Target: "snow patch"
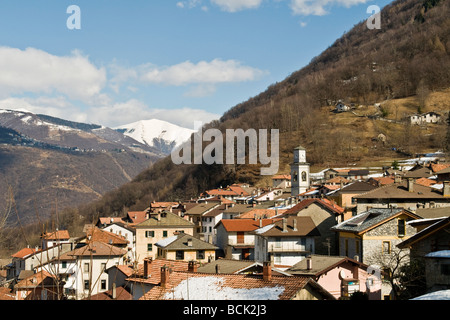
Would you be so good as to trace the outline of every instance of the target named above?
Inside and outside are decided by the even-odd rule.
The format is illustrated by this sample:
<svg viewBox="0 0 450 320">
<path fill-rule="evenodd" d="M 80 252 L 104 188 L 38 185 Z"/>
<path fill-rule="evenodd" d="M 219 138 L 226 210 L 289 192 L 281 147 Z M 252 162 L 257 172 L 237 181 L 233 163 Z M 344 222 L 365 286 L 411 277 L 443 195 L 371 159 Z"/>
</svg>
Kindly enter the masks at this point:
<svg viewBox="0 0 450 320">
<path fill-rule="evenodd" d="M 285 288 L 281 286 L 256 288 L 247 289 L 243 288 L 232 288 L 225 285 L 224 278 L 209 276 L 205 277 L 192 277 L 184 280 L 170 291 L 166 293 L 163 299 L 176 299 L 215 300 L 277 300 L 282 293 L 284 292 Z"/>
</svg>

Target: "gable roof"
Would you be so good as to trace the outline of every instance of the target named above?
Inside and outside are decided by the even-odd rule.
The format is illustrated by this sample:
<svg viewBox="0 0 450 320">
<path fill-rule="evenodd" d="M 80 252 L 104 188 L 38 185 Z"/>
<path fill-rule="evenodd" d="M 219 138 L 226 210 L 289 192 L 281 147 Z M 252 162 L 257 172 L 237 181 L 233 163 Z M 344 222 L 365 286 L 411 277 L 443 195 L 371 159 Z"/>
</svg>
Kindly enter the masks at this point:
<svg viewBox="0 0 450 320">
<path fill-rule="evenodd" d="M 369 210 L 364 212 L 363 212 L 336 225 L 330 228 L 334 231 L 342 231 L 360 234 L 364 233 L 394 218 L 402 214 L 406 214 L 407 215 L 414 219 L 420 219 L 420 217 L 413 213 L 402 208 L 373 208 Z"/>
<path fill-rule="evenodd" d="M 237 274 L 212 274 L 181 272 L 174 271 L 170 273 L 168 282 L 166 286 L 156 286 L 150 289 L 140 300 L 177 300 L 182 299 L 205 300 L 288 300 L 294 298 L 297 293 L 309 285 L 321 293 L 323 298 L 330 299 L 335 299 L 329 293 L 313 280 L 308 277 L 273 276 L 270 281 L 263 280 L 261 276 Z"/>
<path fill-rule="evenodd" d="M 146 220 L 146 216 L 147 212 L 145 211 L 129 211 L 127 214 L 128 219 L 132 221 L 132 223 L 134 223 L 136 224 Z"/>
<path fill-rule="evenodd" d="M 219 203 L 215 202 L 201 202 L 203 203 L 198 203 L 194 206 L 188 209 L 185 213 L 185 214 L 194 215 L 202 215 L 207 212 L 220 205 Z"/>
<path fill-rule="evenodd" d="M 147 263 L 149 263 L 150 277 L 144 277 L 144 263 L 138 265 L 136 270 L 133 275 L 126 279 L 128 281 L 137 282 L 139 283 L 156 285 L 160 284 L 161 278 L 161 269 L 164 265 L 174 271 L 188 271 L 189 262 L 182 260 L 174 260 L 159 258 L 151 260 Z"/>
<path fill-rule="evenodd" d="M 319 206 L 336 214 L 340 214 L 344 212 L 344 208 L 343 208 L 332 202 L 326 199 L 312 198 L 310 199 L 305 199 L 300 202 L 293 207 L 289 209 L 284 213 L 285 215 L 296 214 L 302 210 L 309 207 L 310 205 L 315 204 L 319 205 Z"/>
<path fill-rule="evenodd" d="M 154 214 L 150 215 L 149 219 L 146 220 L 140 223 L 135 226 L 137 228 L 144 228 L 175 227 L 194 227 L 194 223 L 191 222 L 181 217 L 176 214 L 169 212 L 165 211 L 159 214 Z M 159 221 L 158 219 L 159 216 Z"/>
<path fill-rule="evenodd" d="M 130 292 L 129 292 L 122 286 L 115 288 L 116 294 L 115 292 L 116 297 L 114 299 L 113 296 L 113 289 L 106 291 L 93 295 L 88 298 L 84 299 L 85 300 L 92 300 L 96 301 L 101 300 L 132 300 L 133 298 Z"/>
<path fill-rule="evenodd" d="M 259 228 L 261 223 L 263 227 L 268 225 L 274 223 L 275 219 L 263 219 L 259 220 L 249 219 L 223 219 L 214 227 L 217 228 L 221 223 L 227 232 L 248 232 L 253 231 Z"/>
<path fill-rule="evenodd" d="M 123 256 L 128 252 L 125 250 L 109 244 L 97 241 L 90 241 L 85 245 L 75 249 L 69 252 L 62 254 L 60 258 L 62 260 L 68 260 L 76 258 L 74 257 L 91 256 Z"/>
<path fill-rule="evenodd" d="M 90 241 L 97 241 L 110 244 L 113 245 L 126 245 L 130 242 L 127 240 L 122 236 L 120 236 L 114 233 L 101 229 L 100 230 L 98 227 L 89 228 L 86 233 L 87 236 Z"/>
<path fill-rule="evenodd" d="M 346 185 L 335 193 L 334 192 L 335 195 L 343 193 L 360 193 L 365 192 L 376 189 L 377 187 L 367 182 L 361 181 L 356 181 Z"/>
<path fill-rule="evenodd" d="M 359 195 L 358 195 L 353 198 L 358 199 L 436 199 L 447 199 L 442 194 L 442 192 L 437 191 L 429 187 L 424 186 L 419 184 L 413 183 L 413 192 L 408 192 L 407 181 L 402 181 L 404 182 L 395 183 L 383 186 Z"/>
<path fill-rule="evenodd" d="M 262 228 L 255 230 L 255 234 L 267 237 L 281 237 L 302 236 L 306 236 L 311 237 L 316 236 L 320 236 L 320 233 L 312 219 L 309 217 L 303 217 L 299 216 L 289 215 L 282 219 L 277 220 L 272 224 Z M 286 220 L 286 233 L 283 229 L 283 224 Z M 294 228 L 294 221 L 296 221 L 297 227 L 296 231 Z"/>
<path fill-rule="evenodd" d="M 44 286 L 49 285 L 53 286 L 56 282 L 56 279 L 51 274 L 44 270 L 41 270 L 40 272 L 34 273 L 26 278 L 18 282 L 14 287 L 16 290 L 19 289 L 30 289 L 35 288 L 39 286 Z"/>
<path fill-rule="evenodd" d="M 398 244 L 397 247 L 402 248 L 407 248 L 420 241 L 449 226 L 450 226 L 450 216 L 441 219 L 434 223 L 424 229 Z"/>
<path fill-rule="evenodd" d="M 24 248 L 20 250 L 11 256 L 14 258 L 22 258 L 22 259 L 30 255 L 36 253 L 34 252 L 38 251 L 33 248 Z"/>
<path fill-rule="evenodd" d="M 219 266 L 219 273 L 227 274 L 250 273 L 246 271 L 255 267 L 261 270 L 257 273 L 261 273 L 263 269 L 263 263 L 250 260 L 238 260 L 232 259 L 220 258 L 218 259 L 198 267 L 197 272 L 202 273 L 208 273 L 217 274 L 216 266 Z M 273 267 L 272 268 L 272 275 L 283 275 L 290 276 L 290 274 Z"/>
<path fill-rule="evenodd" d="M 167 250 L 214 250 L 219 248 L 214 245 L 204 241 L 196 238 L 191 235 L 183 233 L 158 241 L 155 245 L 160 248 Z M 191 240 L 191 244 L 189 247 L 188 241 Z"/>
<path fill-rule="evenodd" d="M 286 270 L 286 272 L 296 275 L 308 275 L 316 277 L 328 272 L 333 269 L 340 266 L 344 263 L 349 262 L 355 265 L 357 265 L 365 269 L 369 266 L 350 258 L 343 256 L 331 256 L 311 254 L 309 259 L 312 259 L 312 268 L 310 269 L 307 268 L 307 259 L 303 259 Z"/>
<path fill-rule="evenodd" d="M 255 208 L 243 213 L 237 217 L 235 218 L 244 219 L 256 219 L 254 218 L 259 219 L 263 218 L 264 219 L 268 218 L 272 218 L 285 213 L 288 209 L 269 209 Z"/>
<path fill-rule="evenodd" d="M 56 230 L 58 231 L 48 233 L 44 233 L 41 237 L 46 240 L 68 240 L 70 239 L 69 232 L 68 230 Z"/>
</svg>

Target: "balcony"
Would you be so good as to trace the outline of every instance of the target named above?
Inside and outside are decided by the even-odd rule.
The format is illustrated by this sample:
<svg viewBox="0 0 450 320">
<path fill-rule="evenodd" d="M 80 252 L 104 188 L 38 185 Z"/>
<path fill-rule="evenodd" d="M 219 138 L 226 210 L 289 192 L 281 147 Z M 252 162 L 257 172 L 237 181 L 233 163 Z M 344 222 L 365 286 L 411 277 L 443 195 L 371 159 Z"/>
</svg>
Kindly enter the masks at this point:
<svg viewBox="0 0 450 320">
<path fill-rule="evenodd" d="M 311 253 L 312 250 L 306 250 L 306 247 L 302 245 L 296 245 L 292 243 L 292 244 L 286 243 L 288 244 L 269 244 L 268 247 L 268 253 L 273 253 L 294 252 L 302 254 L 307 254 Z"/>
</svg>

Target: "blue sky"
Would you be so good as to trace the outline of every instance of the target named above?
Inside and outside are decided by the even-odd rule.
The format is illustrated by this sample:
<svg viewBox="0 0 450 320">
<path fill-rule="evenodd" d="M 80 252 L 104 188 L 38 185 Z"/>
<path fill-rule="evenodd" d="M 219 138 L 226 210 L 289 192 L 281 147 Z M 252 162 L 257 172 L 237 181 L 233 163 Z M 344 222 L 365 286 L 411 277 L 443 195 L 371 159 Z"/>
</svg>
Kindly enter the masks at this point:
<svg viewBox="0 0 450 320">
<path fill-rule="evenodd" d="M 369 18 L 368 5 L 377 5 L 381 8 L 392 1 L 382 0 L 136 0 L 1 0 L 0 8 L 0 108 L 23 109 L 76 121 L 89 122 L 113 127 L 143 119 L 157 118 L 192 128 L 194 121 L 206 122 L 220 117 L 225 111 L 265 90 L 268 86 L 287 77 L 291 73 L 303 67 L 356 24 Z M 81 29 L 69 29 L 66 22 L 73 17 L 79 18 Z M 74 12 L 66 10 L 73 4 L 80 8 L 80 16 L 73 16 Z"/>
</svg>

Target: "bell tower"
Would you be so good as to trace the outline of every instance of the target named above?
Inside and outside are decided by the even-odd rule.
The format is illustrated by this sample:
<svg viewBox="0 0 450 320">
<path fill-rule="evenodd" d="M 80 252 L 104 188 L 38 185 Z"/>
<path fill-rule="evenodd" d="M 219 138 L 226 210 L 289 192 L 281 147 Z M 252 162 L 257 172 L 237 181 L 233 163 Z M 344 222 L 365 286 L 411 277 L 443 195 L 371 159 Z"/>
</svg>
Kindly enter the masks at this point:
<svg viewBox="0 0 450 320">
<path fill-rule="evenodd" d="M 310 165 L 306 161 L 306 149 L 300 146 L 294 149 L 294 159 L 291 165 L 291 196 L 296 196 L 301 193 L 302 193 L 309 189 L 310 183 Z"/>
</svg>

